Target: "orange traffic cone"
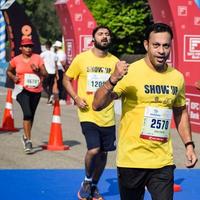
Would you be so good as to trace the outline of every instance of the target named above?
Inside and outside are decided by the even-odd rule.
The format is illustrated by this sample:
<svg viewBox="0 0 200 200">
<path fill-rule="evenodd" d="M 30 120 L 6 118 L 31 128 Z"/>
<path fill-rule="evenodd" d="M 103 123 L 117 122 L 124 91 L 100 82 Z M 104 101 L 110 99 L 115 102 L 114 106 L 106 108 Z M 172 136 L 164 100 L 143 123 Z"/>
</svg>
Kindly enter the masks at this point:
<svg viewBox="0 0 200 200">
<path fill-rule="evenodd" d="M 20 130 L 14 127 L 14 122 L 12 108 L 12 89 L 8 89 L 7 92 L 6 104 L 5 107 L 3 119 L 2 126 L 0 129 L 0 131 L 10 131 L 15 132 Z"/>
<path fill-rule="evenodd" d="M 48 145 L 43 145 L 42 147 L 45 149 L 54 151 L 59 150 L 66 150 L 70 149 L 70 147 L 66 145 L 63 144 L 62 134 L 62 130 L 60 116 L 60 109 L 59 100 L 55 100 L 53 113 L 53 117 L 51 127 L 49 139 Z"/>
<path fill-rule="evenodd" d="M 177 184 L 174 184 L 173 187 L 174 192 L 178 192 L 182 190 L 181 186 Z"/>
</svg>

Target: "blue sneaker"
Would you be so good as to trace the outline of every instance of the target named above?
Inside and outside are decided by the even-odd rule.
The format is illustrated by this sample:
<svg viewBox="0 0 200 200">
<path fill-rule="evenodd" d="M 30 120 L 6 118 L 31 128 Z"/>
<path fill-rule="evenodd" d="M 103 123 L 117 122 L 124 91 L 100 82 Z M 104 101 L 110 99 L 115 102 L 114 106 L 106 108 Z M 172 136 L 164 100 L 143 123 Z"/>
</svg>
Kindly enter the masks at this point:
<svg viewBox="0 0 200 200">
<path fill-rule="evenodd" d="M 93 200 L 104 200 L 101 194 L 100 194 L 98 189 L 96 185 L 92 185 L 91 189 L 92 199 Z"/>
<path fill-rule="evenodd" d="M 92 200 L 91 195 L 91 182 L 85 181 L 83 183 L 82 181 L 81 187 L 78 193 L 78 196 L 79 200 Z"/>
</svg>

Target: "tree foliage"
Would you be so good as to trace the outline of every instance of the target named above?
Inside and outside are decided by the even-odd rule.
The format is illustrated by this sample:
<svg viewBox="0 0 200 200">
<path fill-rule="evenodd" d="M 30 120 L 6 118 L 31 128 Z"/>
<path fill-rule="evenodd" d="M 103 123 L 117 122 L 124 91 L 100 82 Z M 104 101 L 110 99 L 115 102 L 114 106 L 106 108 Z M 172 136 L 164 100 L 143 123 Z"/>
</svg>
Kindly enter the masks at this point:
<svg viewBox="0 0 200 200">
<path fill-rule="evenodd" d="M 84 1 L 92 13 L 97 23 L 108 26 L 112 31 L 114 33 L 113 44 L 111 52 L 118 56 L 125 53 L 131 54 L 133 53 L 140 54 L 144 52 L 142 41 L 146 27 L 151 21 L 151 14 L 150 9 L 148 5 L 147 0 L 84 0 Z M 27 14 L 30 17 L 31 21 L 38 31 L 40 38 L 42 42 L 47 39 L 50 39 L 54 41 L 61 38 L 61 31 L 59 23 L 58 18 L 56 14 L 54 3 L 56 1 L 50 0 L 15 0 L 19 3 L 24 7 Z"/>
<path fill-rule="evenodd" d="M 106 25 L 111 29 L 115 36 L 114 39 L 112 51 L 115 55 L 119 55 L 125 53 L 131 54 L 135 53 L 139 54 L 144 52 L 143 45 L 143 41 L 144 33 L 148 24 L 150 23 L 151 19 L 151 14 L 150 9 L 147 3 L 147 0 L 88 0 L 84 0 L 88 7 L 92 12 L 94 17 L 98 24 Z"/>
</svg>

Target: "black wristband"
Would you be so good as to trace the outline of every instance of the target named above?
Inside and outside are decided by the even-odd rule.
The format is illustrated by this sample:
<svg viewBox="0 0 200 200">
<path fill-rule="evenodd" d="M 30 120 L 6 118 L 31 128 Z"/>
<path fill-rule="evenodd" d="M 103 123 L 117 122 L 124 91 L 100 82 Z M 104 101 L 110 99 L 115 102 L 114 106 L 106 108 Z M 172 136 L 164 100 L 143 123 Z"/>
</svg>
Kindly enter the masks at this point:
<svg viewBox="0 0 200 200">
<path fill-rule="evenodd" d="M 117 83 L 114 83 L 112 82 L 110 76 L 109 79 L 108 79 L 110 84 L 113 86 L 116 86 Z"/>
<path fill-rule="evenodd" d="M 194 149 L 195 147 L 195 145 L 193 141 L 191 141 L 186 143 L 185 144 L 185 148 L 187 148 L 187 146 L 192 145 Z"/>
</svg>

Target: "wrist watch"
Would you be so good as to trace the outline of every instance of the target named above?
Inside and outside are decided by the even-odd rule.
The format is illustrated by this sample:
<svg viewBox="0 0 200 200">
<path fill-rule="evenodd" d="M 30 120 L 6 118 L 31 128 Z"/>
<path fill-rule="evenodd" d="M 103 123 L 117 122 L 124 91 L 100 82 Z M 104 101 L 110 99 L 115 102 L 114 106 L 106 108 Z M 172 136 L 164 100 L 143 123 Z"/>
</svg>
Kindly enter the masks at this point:
<svg viewBox="0 0 200 200">
<path fill-rule="evenodd" d="M 187 146 L 192 145 L 194 149 L 195 147 L 195 145 L 193 141 L 191 141 L 186 143 L 185 144 L 185 148 L 187 148 Z"/>
</svg>

